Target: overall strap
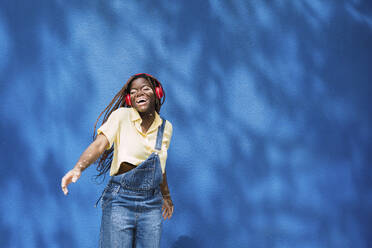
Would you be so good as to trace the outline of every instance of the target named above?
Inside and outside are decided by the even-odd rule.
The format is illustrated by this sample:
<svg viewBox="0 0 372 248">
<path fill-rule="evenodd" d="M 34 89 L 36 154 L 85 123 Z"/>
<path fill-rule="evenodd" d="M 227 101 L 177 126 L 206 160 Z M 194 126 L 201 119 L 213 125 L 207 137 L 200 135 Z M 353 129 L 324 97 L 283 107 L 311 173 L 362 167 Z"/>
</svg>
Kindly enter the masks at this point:
<svg viewBox="0 0 372 248">
<path fill-rule="evenodd" d="M 163 136 L 166 120 L 162 118 L 163 121 L 160 127 L 158 128 L 157 137 L 155 145 L 155 150 L 160 151 L 161 149 L 162 142 Z"/>
</svg>

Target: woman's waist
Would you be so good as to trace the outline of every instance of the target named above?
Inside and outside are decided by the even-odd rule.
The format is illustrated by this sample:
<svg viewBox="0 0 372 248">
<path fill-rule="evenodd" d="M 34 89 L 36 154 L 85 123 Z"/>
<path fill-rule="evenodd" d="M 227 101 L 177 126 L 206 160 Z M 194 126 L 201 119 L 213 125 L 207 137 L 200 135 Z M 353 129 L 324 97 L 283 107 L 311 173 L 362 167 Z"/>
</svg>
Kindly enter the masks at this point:
<svg viewBox="0 0 372 248">
<path fill-rule="evenodd" d="M 124 174 L 128 172 L 137 167 L 139 167 L 144 163 L 155 158 L 156 156 L 159 160 L 158 154 L 156 153 L 152 153 L 144 160 L 135 161 L 131 161 L 125 160 L 127 161 L 121 161 L 117 169 L 115 168 L 111 168 L 114 169 L 114 173 L 112 173 L 112 176 L 115 176 Z M 115 165 L 114 164 L 110 165 L 115 167 Z"/>
<path fill-rule="evenodd" d="M 121 163 L 118 170 L 114 175 L 115 176 L 123 174 L 137 167 L 137 166 L 132 164 L 128 162 L 121 162 Z"/>
<path fill-rule="evenodd" d="M 137 156 L 131 155 L 133 156 L 128 156 L 128 154 L 124 153 L 118 154 L 114 154 L 111 164 L 110 174 L 111 176 L 121 174 L 127 170 L 121 168 L 123 164 L 123 168 L 124 167 L 129 167 L 124 164 L 130 164 L 129 168 L 134 169 L 132 168 L 138 166 L 142 163 L 145 162 L 148 158 L 152 157 L 156 154 L 159 159 L 161 167 L 165 167 L 165 165 L 167 157 L 167 152 L 163 153 L 160 151 L 156 151 L 150 154 L 146 154 L 146 156 Z M 119 172 L 120 168 L 122 170 Z"/>
</svg>

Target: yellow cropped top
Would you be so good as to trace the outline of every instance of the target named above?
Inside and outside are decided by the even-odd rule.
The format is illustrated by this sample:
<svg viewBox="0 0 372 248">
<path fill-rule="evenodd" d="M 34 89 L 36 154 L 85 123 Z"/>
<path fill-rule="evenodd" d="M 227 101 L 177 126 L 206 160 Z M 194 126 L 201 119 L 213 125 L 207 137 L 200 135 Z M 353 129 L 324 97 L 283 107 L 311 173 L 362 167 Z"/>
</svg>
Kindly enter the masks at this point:
<svg viewBox="0 0 372 248">
<path fill-rule="evenodd" d="M 155 145 L 158 127 L 162 124 L 162 120 L 159 115 L 155 112 L 155 118 L 152 124 L 146 133 L 142 133 L 141 124 L 142 120 L 138 112 L 133 108 L 120 107 L 111 113 L 106 122 L 102 124 L 103 125 L 97 129 L 97 134 L 103 133 L 109 141 L 109 145 L 106 149 L 110 149 L 114 143 L 113 159 L 111 164 L 110 175 L 111 176 L 117 173 L 122 162 L 126 162 L 137 165 L 146 160 L 155 150 Z M 167 156 L 167 152 L 172 136 L 172 124 L 168 121 L 166 121 L 163 137 L 161 151 L 158 153 L 163 174 L 165 172 L 165 168 Z"/>
</svg>

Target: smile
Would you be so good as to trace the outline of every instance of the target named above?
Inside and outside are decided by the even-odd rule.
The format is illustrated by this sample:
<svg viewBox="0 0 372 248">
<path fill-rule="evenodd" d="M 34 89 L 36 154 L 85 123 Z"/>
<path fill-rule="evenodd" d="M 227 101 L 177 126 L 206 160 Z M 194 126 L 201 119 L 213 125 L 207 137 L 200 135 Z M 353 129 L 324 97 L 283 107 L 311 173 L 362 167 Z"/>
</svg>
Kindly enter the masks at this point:
<svg viewBox="0 0 372 248">
<path fill-rule="evenodd" d="M 143 105 L 147 103 L 148 101 L 148 99 L 144 98 L 139 98 L 141 99 L 137 99 L 136 102 L 137 105 Z"/>
</svg>

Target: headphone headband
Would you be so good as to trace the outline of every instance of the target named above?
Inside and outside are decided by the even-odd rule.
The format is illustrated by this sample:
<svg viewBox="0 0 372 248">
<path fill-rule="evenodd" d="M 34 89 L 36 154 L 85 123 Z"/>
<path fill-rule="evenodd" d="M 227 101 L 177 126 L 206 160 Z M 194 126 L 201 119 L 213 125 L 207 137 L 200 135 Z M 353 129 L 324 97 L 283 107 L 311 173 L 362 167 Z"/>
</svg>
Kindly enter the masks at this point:
<svg viewBox="0 0 372 248">
<path fill-rule="evenodd" d="M 153 76 L 147 73 L 139 73 L 132 76 L 136 77 L 134 76 L 144 75 L 154 78 Z"/>
</svg>

